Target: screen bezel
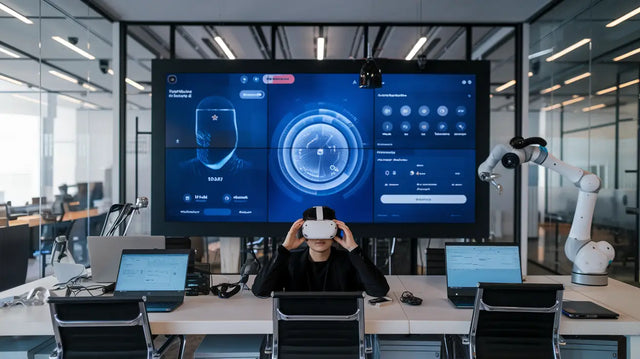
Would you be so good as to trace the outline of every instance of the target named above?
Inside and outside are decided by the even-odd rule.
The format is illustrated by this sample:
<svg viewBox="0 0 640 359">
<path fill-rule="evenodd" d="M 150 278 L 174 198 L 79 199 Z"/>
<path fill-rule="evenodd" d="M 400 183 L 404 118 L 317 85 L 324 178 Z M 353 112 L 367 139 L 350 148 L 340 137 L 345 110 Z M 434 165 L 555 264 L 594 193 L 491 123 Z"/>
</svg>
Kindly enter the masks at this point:
<svg viewBox="0 0 640 359">
<path fill-rule="evenodd" d="M 363 63 L 362 60 L 196 60 L 152 60 L 152 151 L 151 234 L 178 236 L 202 235 L 209 236 L 285 236 L 292 223 L 256 222 L 189 222 L 167 221 L 165 210 L 165 154 L 166 120 L 165 116 L 166 102 L 166 75 L 173 73 L 351 73 L 358 74 Z M 489 152 L 489 87 L 490 61 L 427 61 L 422 68 L 414 61 L 375 59 L 383 74 L 471 74 L 476 76 L 476 167 L 485 160 Z M 362 237 L 488 238 L 489 230 L 489 187 L 475 176 L 475 223 L 347 223 L 355 236 Z"/>
</svg>

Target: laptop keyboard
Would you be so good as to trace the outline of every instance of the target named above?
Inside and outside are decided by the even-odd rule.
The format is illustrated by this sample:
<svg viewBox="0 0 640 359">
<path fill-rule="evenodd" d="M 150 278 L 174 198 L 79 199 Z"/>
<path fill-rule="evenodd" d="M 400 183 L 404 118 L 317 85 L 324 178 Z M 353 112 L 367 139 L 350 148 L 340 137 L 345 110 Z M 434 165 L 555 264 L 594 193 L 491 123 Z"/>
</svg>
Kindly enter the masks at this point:
<svg viewBox="0 0 640 359">
<path fill-rule="evenodd" d="M 148 312 L 159 311 L 168 311 L 173 308 L 177 306 L 177 303 L 173 302 L 146 302 L 145 306 Z"/>
<path fill-rule="evenodd" d="M 475 297 L 451 297 L 450 299 L 454 304 L 456 307 L 463 308 L 473 308 L 475 303 Z"/>
</svg>

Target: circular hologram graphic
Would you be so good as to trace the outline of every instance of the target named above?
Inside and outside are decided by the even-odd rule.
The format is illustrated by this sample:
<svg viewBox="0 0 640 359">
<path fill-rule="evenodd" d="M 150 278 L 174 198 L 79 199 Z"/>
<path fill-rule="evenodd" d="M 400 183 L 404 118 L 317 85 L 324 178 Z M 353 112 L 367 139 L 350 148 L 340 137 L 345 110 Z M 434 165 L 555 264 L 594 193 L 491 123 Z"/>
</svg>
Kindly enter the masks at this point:
<svg viewBox="0 0 640 359">
<path fill-rule="evenodd" d="M 349 153 L 347 140 L 343 134 L 335 127 L 322 123 L 318 123 L 306 127 L 299 132 L 293 142 L 291 157 L 295 168 L 301 176 L 310 181 L 315 182 L 325 182 L 333 180 L 341 174 L 346 167 L 348 160 Z"/>
<path fill-rule="evenodd" d="M 288 182 L 296 189 L 305 193 L 317 195 L 329 195 L 334 194 L 344 189 L 354 181 L 363 164 L 363 152 L 362 139 L 352 120 L 341 113 L 330 109 L 318 108 L 297 115 L 291 120 L 280 136 L 278 148 L 278 158 L 281 172 Z"/>
</svg>

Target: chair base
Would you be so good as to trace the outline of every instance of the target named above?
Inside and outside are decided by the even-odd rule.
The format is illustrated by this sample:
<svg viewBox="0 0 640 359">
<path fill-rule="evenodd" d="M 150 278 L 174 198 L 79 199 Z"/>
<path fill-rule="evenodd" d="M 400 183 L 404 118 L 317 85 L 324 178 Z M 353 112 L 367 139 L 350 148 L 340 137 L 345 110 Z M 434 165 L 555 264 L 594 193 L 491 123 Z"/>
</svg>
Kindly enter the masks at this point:
<svg viewBox="0 0 640 359">
<path fill-rule="evenodd" d="M 581 285 L 596 286 L 608 286 L 608 273 L 602 274 L 589 274 L 574 272 L 572 272 L 572 283 Z"/>
</svg>

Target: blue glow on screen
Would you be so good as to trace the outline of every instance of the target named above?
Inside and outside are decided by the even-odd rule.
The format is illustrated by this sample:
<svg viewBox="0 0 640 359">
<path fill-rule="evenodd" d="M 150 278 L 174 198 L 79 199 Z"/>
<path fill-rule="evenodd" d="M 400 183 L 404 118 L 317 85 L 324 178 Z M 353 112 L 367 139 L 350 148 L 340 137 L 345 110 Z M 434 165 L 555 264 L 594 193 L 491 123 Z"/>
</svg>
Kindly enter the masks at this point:
<svg viewBox="0 0 640 359">
<path fill-rule="evenodd" d="M 521 283 L 522 279 L 521 272 L 519 247 L 515 246 L 498 246 L 448 245 L 445 252 L 447 283 L 448 287 L 464 288 L 473 287 L 477 287 L 478 282 L 497 283 Z"/>
<path fill-rule="evenodd" d="M 165 190 L 166 220 L 184 222 L 290 222 L 298 218 L 304 209 L 317 204 L 327 205 L 335 209 L 338 217 L 345 221 L 359 223 L 473 223 L 475 219 L 475 164 L 476 110 L 475 75 L 445 74 L 385 74 L 383 88 L 374 90 L 358 88 L 358 74 L 177 73 L 169 75 L 166 86 Z"/>
<path fill-rule="evenodd" d="M 115 291 L 177 291 L 184 290 L 186 281 L 186 277 L 188 266 L 188 254 L 122 254 Z"/>
</svg>

